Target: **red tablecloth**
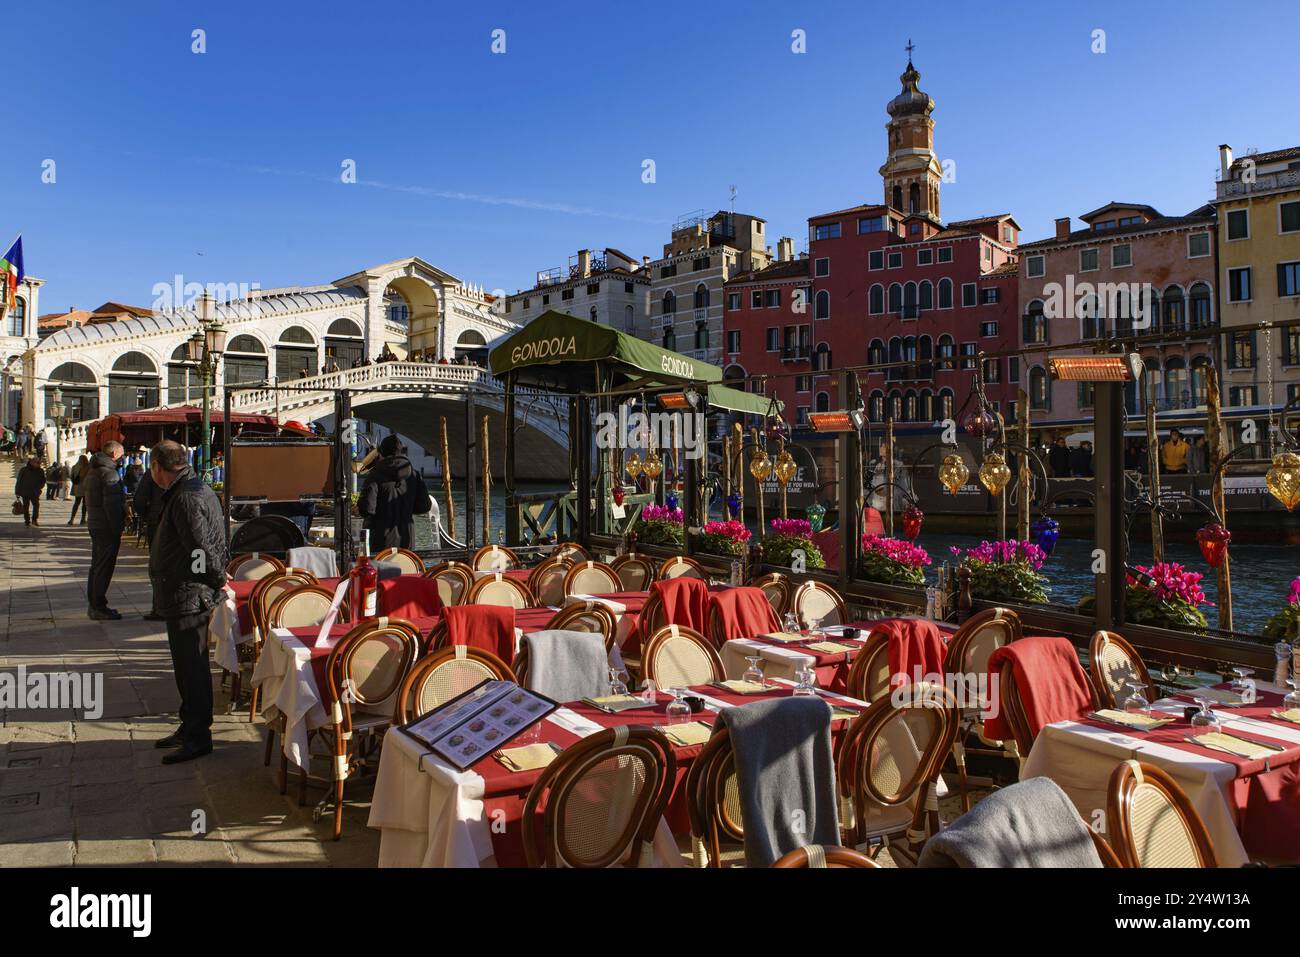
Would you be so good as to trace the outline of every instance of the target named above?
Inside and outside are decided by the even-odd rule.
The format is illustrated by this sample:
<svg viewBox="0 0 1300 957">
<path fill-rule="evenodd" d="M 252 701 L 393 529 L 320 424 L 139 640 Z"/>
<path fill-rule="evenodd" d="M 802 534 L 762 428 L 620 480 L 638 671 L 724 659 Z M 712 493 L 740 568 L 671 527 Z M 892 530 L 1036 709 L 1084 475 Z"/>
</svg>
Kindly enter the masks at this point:
<svg viewBox="0 0 1300 957">
<path fill-rule="evenodd" d="M 310 651 L 313 676 L 320 700 L 324 703 L 327 693 L 327 686 L 325 670 L 329 654 L 340 639 L 356 626 L 352 623 L 337 623 L 331 627 L 325 643 L 318 647 L 316 644 L 320 630 L 319 626 L 305 626 L 287 629 Z M 439 618 L 408 619 L 415 626 L 423 638 L 427 639 L 429 632 L 438 622 Z"/>
</svg>

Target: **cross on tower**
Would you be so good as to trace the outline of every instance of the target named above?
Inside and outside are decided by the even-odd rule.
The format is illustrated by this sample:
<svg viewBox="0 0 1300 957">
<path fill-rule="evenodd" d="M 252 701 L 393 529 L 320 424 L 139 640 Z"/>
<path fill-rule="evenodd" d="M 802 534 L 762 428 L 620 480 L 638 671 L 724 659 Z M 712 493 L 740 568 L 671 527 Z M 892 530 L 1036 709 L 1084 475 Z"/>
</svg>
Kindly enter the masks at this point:
<svg viewBox="0 0 1300 957">
<path fill-rule="evenodd" d="M 910 38 L 909 39 L 908 43 L 905 48 L 908 55 L 909 64 L 912 60 L 912 54 L 915 48 Z"/>
</svg>

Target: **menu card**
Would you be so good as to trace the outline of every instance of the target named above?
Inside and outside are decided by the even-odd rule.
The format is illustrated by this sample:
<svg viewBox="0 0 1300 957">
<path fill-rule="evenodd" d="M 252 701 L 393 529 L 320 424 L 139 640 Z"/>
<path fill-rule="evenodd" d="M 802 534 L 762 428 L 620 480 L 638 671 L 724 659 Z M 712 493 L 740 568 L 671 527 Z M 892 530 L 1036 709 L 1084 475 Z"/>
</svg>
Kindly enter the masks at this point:
<svg viewBox="0 0 1300 957">
<path fill-rule="evenodd" d="M 465 770 L 492 753 L 558 708 L 559 704 L 551 699 L 506 680 L 486 679 L 474 687 L 399 729 L 415 739 L 458 769 Z"/>
</svg>

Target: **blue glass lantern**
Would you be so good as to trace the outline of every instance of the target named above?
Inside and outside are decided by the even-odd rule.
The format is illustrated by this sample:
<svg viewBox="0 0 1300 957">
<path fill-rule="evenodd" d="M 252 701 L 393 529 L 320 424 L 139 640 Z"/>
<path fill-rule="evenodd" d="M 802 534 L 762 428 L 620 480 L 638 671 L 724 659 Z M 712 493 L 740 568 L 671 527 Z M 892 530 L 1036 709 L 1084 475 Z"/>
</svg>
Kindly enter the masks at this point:
<svg viewBox="0 0 1300 957">
<path fill-rule="evenodd" d="M 665 504 L 670 509 L 675 509 L 678 507 L 679 501 L 678 495 L 674 492 L 670 492 L 665 497 Z"/>
<path fill-rule="evenodd" d="M 1031 527 L 1031 533 L 1036 544 L 1048 555 L 1052 554 L 1060 534 L 1060 523 L 1054 519 L 1049 517 L 1044 517 L 1035 521 Z"/>
<path fill-rule="evenodd" d="M 741 496 L 733 492 L 727 496 L 726 501 L 730 516 L 738 518 L 741 514 L 742 500 Z"/>
<path fill-rule="evenodd" d="M 819 503 L 815 503 L 807 508 L 806 512 L 811 531 L 818 532 L 822 531 L 822 526 L 826 510 L 824 506 Z"/>
</svg>

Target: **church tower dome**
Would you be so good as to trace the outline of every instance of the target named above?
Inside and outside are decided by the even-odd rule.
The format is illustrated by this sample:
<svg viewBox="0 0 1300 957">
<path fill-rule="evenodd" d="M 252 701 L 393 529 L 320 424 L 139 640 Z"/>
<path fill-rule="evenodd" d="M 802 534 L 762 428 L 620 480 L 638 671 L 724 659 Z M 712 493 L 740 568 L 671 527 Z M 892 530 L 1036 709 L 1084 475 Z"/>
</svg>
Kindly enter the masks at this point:
<svg viewBox="0 0 1300 957">
<path fill-rule="evenodd" d="M 888 134 L 888 152 L 886 161 L 880 169 L 884 188 L 884 202 L 906 215 L 920 215 L 940 223 L 940 186 L 942 179 L 942 168 L 934 151 L 933 137 L 934 123 L 931 115 L 935 107 L 934 101 L 919 88 L 920 76 L 912 61 L 913 45 L 909 42 L 907 67 L 900 77 L 902 89 L 886 106 L 890 119 L 886 126 Z"/>
</svg>

